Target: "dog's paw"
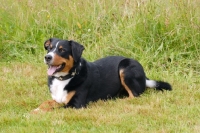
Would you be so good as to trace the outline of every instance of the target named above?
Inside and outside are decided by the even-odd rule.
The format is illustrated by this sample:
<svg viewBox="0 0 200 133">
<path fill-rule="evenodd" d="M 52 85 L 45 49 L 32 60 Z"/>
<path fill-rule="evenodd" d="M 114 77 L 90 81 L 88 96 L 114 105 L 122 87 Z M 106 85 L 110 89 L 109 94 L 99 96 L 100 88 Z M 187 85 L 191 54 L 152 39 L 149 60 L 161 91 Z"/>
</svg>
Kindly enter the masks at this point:
<svg viewBox="0 0 200 133">
<path fill-rule="evenodd" d="M 37 114 L 41 112 L 45 112 L 39 108 L 37 108 L 33 110 L 29 113 L 33 114 Z"/>
<path fill-rule="evenodd" d="M 53 110 L 53 108 L 39 108 L 39 107 L 31 111 L 31 114 L 35 114 L 42 113 L 49 112 Z"/>
<path fill-rule="evenodd" d="M 64 105 L 60 104 L 53 100 L 48 100 L 50 101 L 46 101 L 42 103 L 39 107 L 31 111 L 32 114 L 36 114 L 42 112 L 47 112 L 51 111 L 55 109 L 63 106 Z"/>
</svg>

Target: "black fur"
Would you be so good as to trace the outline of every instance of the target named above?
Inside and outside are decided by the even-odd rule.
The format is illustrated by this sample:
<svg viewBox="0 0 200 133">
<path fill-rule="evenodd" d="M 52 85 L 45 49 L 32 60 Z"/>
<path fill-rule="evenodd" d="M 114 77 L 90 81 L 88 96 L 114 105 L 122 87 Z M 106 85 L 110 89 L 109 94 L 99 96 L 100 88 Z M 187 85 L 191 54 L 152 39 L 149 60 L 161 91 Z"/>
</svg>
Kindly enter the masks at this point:
<svg viewBox="0 0 200 133">
<path fill-rule="evenodd" d="M 78 43 L 73 41 L 69 41 L 71 48 L 72 52 L 72 56 L 73 56 L 75 62 L 79 62 L 80 58 L 81 58 L 82 52 L 84 49 L 84 47 Z"/>
<path fill-rule="evenodd" d="M 157 85 L 156 90 L 160 90 L 162 91 L 164 90 L 162 89 L 167 90 L 171 91 L 172 89 L 171 85 L 169 83 L 161 81 L 157 81 L 157 83 L 156 87 Z"/>
</svg>

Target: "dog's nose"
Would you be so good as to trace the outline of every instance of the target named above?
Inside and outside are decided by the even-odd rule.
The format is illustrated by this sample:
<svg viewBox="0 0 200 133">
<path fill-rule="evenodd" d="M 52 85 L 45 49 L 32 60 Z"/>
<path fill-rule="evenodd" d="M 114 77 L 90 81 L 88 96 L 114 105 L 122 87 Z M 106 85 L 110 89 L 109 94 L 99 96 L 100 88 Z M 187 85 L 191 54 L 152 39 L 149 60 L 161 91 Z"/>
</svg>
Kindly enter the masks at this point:
<svg viewBox="0 0 200 133">
<path fill-rule="evenodd" d="M 45 60 L 48 62 L 52 60 L 52 56 L 47 54 L 45 57 Z"/>
</svg>

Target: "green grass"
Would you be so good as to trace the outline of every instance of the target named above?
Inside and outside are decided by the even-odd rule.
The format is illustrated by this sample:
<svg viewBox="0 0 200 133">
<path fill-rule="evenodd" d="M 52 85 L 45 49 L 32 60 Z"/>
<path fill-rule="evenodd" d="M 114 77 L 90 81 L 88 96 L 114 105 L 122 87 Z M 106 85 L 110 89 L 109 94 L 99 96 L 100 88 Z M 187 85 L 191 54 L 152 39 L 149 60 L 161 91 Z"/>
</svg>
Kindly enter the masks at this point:
<svg viewBox="0 0 200 133">
<path fill-rule="evenodd" d="M 0 6 L 0 97 L 0 132 L 89 132 L 166 132 L 185 132 L 200 133 L 200 110 L 199 106 L 200 100 L 200 64 L 199 60 L 200 54 L 200 4 L 199 0 L 171 0 L 167 1 L 157 0 L 131 0 L 71 0 L 67 1 L 63 0 L 28 0 L 19 0 L 15 1 L 9 0 L 2 0 Z M 45 53 L 43 46 L 44 41 L 50 37 L 57 37 L 63 39 L 70 39 L 78 41 L 86 47 L 83 56 L 90 61 L 109 55 L 121 55 L 139 60 L 143 65 L 148 77 L 152 79 L 162 80 L 170 82 L 173 87 L 173 91 L 169 92 L 159 92 L 149 89 L 140 98 L 130 99 L 120 99 L 90 103 L 88 108 L 79 110 L 71 109 L 57 109 L 51 112 L 34 115 L 29 113 L 41 103 L 46 100 L 51 99 L 46 83 L 46 67 L 42 60 Z"/>
</svg>

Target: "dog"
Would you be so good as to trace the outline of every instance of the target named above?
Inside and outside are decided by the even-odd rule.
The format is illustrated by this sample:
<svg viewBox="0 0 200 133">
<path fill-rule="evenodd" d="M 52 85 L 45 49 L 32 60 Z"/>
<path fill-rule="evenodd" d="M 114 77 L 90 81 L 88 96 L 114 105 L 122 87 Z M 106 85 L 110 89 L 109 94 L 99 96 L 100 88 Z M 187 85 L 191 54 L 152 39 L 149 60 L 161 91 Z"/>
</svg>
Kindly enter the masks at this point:
<svg viewBox="0 0 200 133">
<path fill-rule="evenodd" d="M 157 90 L 173 90 L 170 84 L 166 82 L 153 80 L 148 79 L 145 74 L 144 70 L 142 66 L 138 61 L 133 59 L 120 56 L 110 56 L 97 60 L 93 62 L 89 62 L 81 57 L 84 49 L 84 46 L 74 41 L 63 40 L 55 38 L 51 38 L 44 42 L 44 47 L 47 52 L 44 58 L 44 62 L 48 65 L 47 75 L 48 73 L 48 86 L 53 100 L 47 101 L 41 104 L 38 108 L 34 110 L 36 112 L 40 110 L 44 111 L 48 111 L 58 107 L 63 107 L 82 108 L 86 107 L 89 102 L 94 102 L 98 100 L 103 100 L 112 99 L 118 97 L 126 97 L 132 98 L 140 96 L 144 92 L 146 88 L 154 88 Z"/>
</svg>

